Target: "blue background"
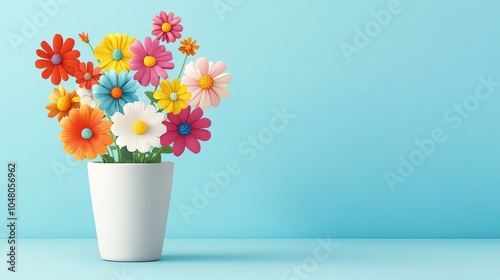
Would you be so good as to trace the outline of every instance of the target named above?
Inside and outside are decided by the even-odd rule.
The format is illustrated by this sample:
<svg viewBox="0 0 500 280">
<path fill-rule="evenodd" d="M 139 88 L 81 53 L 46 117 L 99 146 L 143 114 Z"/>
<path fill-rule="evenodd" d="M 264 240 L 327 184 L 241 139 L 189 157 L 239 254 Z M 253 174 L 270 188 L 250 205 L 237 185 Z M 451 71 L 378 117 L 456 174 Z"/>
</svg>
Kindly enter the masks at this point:
<svg viewBox="0 0 500 280">
<path fill-rule="evenodd" d="M 0 12 L 3 92 L 0 104 L 2 117 L 1 162 L 12 160 L 18 162 L 19 238 L 94 238 L 95 233 L 85 164 L 68 160 L 57 137 L 60 130 L 56 120 L 47 118 L 45 106 L 53 87 L 34 66 L 41 40 L 51 41 L 54 33 L 75 38 L 83 60 L 92 60 L 91 52 L 77 37 L 81 31 L 88 32 L 94 46 L 108 33 L 127 33 L 141 40 L 150 35 L 152 18 L 161 10 L 172 11 L 183 19 L 183 36 L 196 38 L 201 46 L 197 57 L 205 56 L 213 61 L 224 60 L 233 76 L 230 98 L 205 113 L 213 121 L 211 141 L 202 144 L 200 155 L 184 154 L 181 158 L 163 157 L 175 161 L 175 174 L 166 238 L 315 238 L 321 236 L 353 238 L 361 237 L 408 238 L 491 238 L 500 236 L 500 109 L 500 86 L 495 86 L 488 98 L 474 99 L 474 91 L 481 84 L 478 77 L 500 81 L 500 3 L 496 1 L 400 1 L 400 12 L 392 15 L 386 26 L 371 30 L 370 42 L 348 57 L 341 50 L 342 43 L 355 46 L 356 28 L 373 27 L 373 12 L 387 10 L 388 0 L 322 1 L 207 0 L 147 1 L 59 1 L 57 11 L 27 37 L 23 32 L 24 25 L 45 11 L 37 1 L 12 2 Z M 230 177 L 230 182 L 205 208 L 188 217 L 182 215 L 182 206 L 193 207 L 194 193 L 215 180 L 209 174 L 225 170 L 227 163 L 239 163 L 239 174 Z M 435 129 L 442 130 L 446 140 L 422 158 L 410 176 L 401 176 L 398 170 L 404 159 L 423 154 L 415 143 L 431 137 Z M 270 131 L 270 122 L 284 109 L 294 117 L 279 131 Z M 459 127 L 454 105 L 465 102 L 470 110 Z M 387 171 L 403 179 L 391 188 L 386 178 Z M 166 47 L 173 52 L 178 66 L 183 61 L 176 44 Z M 251 146 L 249 136 L 266 141 L 259 149 Z M 218 3 L 234 4 L 219 14 L 214 6 Z M 11 43 L 12 33 L 25 39 L 18 45 Z M 58 177 L 53 166 L 64 166 L 67 172 Z M 5 199 L 0 199 L 1 213 L 6 213 Z M 455 117 L 453 122 L 444 118 L 445 114 Z M 73 88 L 73 82 L 65 82 L 67 88 Z M 0 234 L 7 235 L 3 226 Z"/>
</svg>

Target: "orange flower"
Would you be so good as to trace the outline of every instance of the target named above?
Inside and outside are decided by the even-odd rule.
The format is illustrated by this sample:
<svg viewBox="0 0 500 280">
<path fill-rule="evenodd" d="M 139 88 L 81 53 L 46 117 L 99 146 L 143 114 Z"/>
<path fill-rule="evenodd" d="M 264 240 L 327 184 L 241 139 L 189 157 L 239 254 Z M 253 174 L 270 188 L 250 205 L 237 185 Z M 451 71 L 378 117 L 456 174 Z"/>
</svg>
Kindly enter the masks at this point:
<svg viewBox="0 0 500 280">
<path fill-rule="evenodd" d="M 79 102 L 80 100 L 75 89 L 71 93 L 65 90 L 65 88 L 61 85 L 59 89 L 57 88 L 54 89 L 54 95 L 50 94 L 48 98 L 54 103 L 49 103 L 45 108 L 49 110 L 48 117 L 52 118 L 58 115 L 58 120 L 61 121 L 61 119 L 67 116 L 72 109 L 81 107 Z"/>
<path fill-rule="evenodd" d="M 87 43 L 89 43 L 88 33 L 86 34 L 82 31 L 81 35 L 80 33 L 79 35 L 80 39 L 84 42 Z"/>
<path fill-rule="evenodd" d="M 86 64 L 83 62 L 81 62 L 79 67 L 77 68 L 76 69 L 75 73 L 76 83 L 79 84 L 80 88 L 85 88 L 90 91 L 92 86 L 98 83 L 98 81 L 102 74 L 100 73 L 101 69 L 98 67 L 94 68 L 94 64 L 90 61 Z"/>
<path fill-rule="evenodd" d="M 74 155 L 76 160 L 93 159 L 100 155 L 107 153 L 107 146 L 114 142 L 110 133 L 110 129 L 112 122 L 108 120 L 104 120 L 104 112 L 97 108 L 92 109 L 84 104 L 79 110 L 71 110 L 69 114 L 69 118 L 65 118 L 61 120 L 60 124 L 63 130 L 59 135 L 59 139 L 64 143 L 64 150 L 69 154 Z"/>
<path fill-rule="evenodd" d="M 37 68 L 41 69 L 45 68 L 41 74 L 44 79 L 51 77 L 51 82 L 55 85 L 59 85 L 61 80 L 68 81 L 69 75 L 73 76 L 76 68 L 79 64 L 80 51 L 73 49 L 75 42 L 73 38 L 67 38 L 64 42 L 61 34 L 56 34 L 53 39 L 53 48 L 45 41 L 40 42 L 42 49 L 37 49 L 36 52 L 41 59 L 36 60 L 35 65 Z"/>
<path fill-rule="evenodd" d="M 180 50 L 183 54 L 187 53 L 188 56 L 192 56 L 196 55 L 196 50 L 200 48 L 198 47 L 200 46 L 196 45 L 197 40 L 195 40 L 191 42 L 192 38 L 190 36 L 189 38 L 181 41 L 182 46 L 180 47 L 179 48 L 179 52 Z"/>
</svg>

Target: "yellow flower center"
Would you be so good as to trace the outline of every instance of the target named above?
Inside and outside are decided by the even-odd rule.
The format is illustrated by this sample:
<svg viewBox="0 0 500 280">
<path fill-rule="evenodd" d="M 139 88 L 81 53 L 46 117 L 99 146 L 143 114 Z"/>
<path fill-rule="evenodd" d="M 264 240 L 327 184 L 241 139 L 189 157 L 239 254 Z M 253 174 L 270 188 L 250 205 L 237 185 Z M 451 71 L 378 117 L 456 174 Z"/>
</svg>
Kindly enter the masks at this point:
<svg viewBox="0 0 500 280">
<path fill-rule="evenodd" d="M 144 134 L 147 130 L 147 124 L 143 121 L 139 120 L 135 122 L 133 126 L 133 130 L 136 134 L 140 135 Z"/>
<path fill-rule="evenodd" d="M 214 83 L 214 82 L 213 78 L 208 75 L 204 75 L 199 79 L 198 83 L 201 88 L 205 90 L 211 89 Z"/>
<path fill-rule="evenodd" d="M 186 51 L 191 51 L 192 50 L 192 46 L 190 45 L 186 45 L 185 48 Z"/>
<path fill-rule="evenodd" d="M 170 32 L 172 28 L 172 27 L 169 23 L 165 22 L 166 23 L 163 23 L 162 27 L 162 31 L 166 33 L 166 32 Z"/>
<path fill-rule="evenodd" d="M 152 56 L 147 56 L 145 57 L 144 57 L 143 61 L 144 65 L 148 67 L 152 67 L 156 65 L 156 58 Z"/>
<path fill-rule="evenodd" d="M 121 98 L 123 94 L 122 89 L 118 87 L 115 87 L 111 90 L 110 94 L 113 98 L 117 99 Z"/>
<path fill-rule="evenodd" d="M 56 105 L 58 110 L 61 111 L 65 112 L 69 110 L 71 106 L 71 101 L 69 97 L 67 96 L 62 96 L 57 100 L 57 104 Z"/>
</svg>

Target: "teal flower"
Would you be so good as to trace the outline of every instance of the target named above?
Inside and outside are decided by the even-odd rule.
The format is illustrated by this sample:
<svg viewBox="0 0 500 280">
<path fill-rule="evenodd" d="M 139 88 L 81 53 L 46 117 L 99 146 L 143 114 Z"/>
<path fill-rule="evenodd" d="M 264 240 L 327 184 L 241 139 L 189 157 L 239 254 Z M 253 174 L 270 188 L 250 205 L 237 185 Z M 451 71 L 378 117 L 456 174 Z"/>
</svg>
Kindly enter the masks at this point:
<svg viewBox="0 0 500 280">
<path fill-rule="evenodd" d="M 101 77 L 98 85 L 93 86 L 94 96 L 99 102 L 99 108 L 104 111 L 111 116 L 118 112 L 123 113 L 123 107 L 128 103 L 138 101 L 138 97 L 135 93 L 139 87 L 139 84 L 125 71 L 121 71 L 118 76 L 114 69 L 110 69 L 106 74 Z"/>
</svg>

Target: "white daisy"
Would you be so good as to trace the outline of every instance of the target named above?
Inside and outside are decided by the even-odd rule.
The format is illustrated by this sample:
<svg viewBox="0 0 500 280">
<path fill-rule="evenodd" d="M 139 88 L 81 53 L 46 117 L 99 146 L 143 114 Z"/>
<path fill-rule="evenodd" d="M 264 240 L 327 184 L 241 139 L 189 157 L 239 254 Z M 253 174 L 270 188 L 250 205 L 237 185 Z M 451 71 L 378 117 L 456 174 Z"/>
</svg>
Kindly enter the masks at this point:
<svg viewBox="0 0 500 280">
<path fill-rule="evenodd" d="M 124 113 L 117 112 L 112 117 L 113 126 L 111 126 L 111 130 L 117 137 L 116 143 L 121 148 L 126 146 L 128 151 L 133 152 L 137 150 L 142 153 L 149 152 L 151 147 L 160 147 L 160 136 L 166 132 L 166 126 L 162 124 L 164 117 L 162 113 L 158 113 L 153 105 L 147 105 L 143 102 L 135 102 L 133 103 L 127 103 L 123 108 Z"/>
<path fill-rule="evenodd" d="M 88 90 L 85 88 L 80 88 L 77 84 L 76 90 L 77 94 L 80 98 L 80 104 L 82 105 L 86 105 L 92 108 L 96 108 L 94 107 L 98 104 L 97 103 L 94 97 L 92 90 Z"/>
</svg>

